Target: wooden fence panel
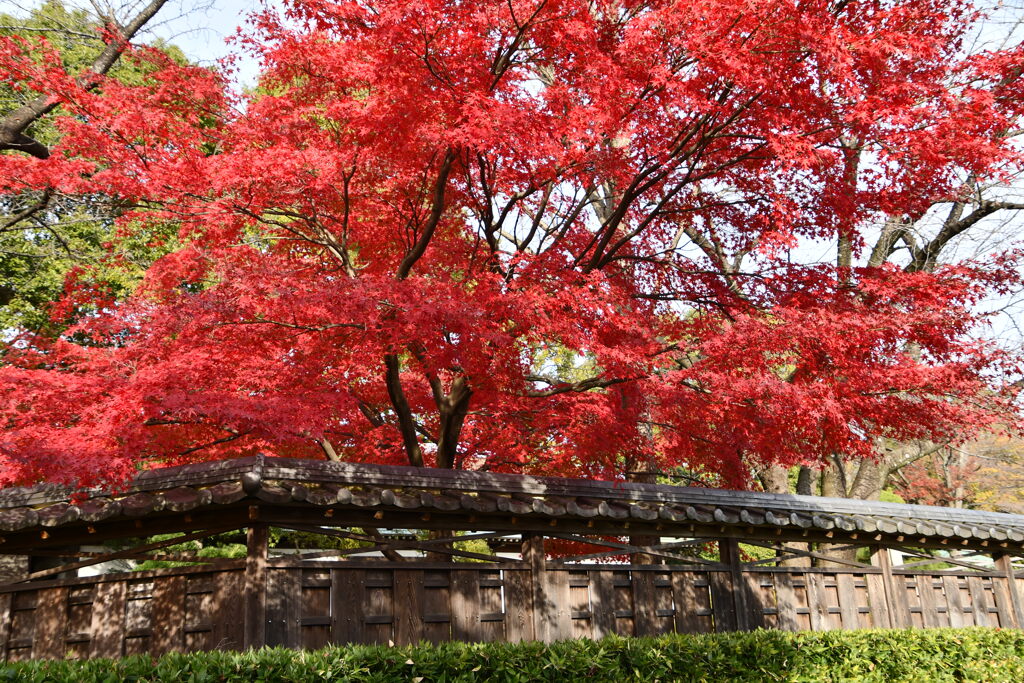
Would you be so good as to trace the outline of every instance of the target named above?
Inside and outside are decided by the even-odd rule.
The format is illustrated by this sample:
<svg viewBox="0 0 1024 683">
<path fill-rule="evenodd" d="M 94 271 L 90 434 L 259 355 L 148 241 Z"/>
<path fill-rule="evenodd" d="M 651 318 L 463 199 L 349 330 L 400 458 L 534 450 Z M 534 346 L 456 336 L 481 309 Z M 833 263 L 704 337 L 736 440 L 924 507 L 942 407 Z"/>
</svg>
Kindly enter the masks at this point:
<svg viewBox="0 0 1024 683">
<path fill-rule="evenodd" d="M 912 627 L 914 624 L 911 614 L 911 607 L 904 575 L 891 575 L 889 595 L 891 599 L 890 608 L 890 615 L 893 622 L 893 627 L 900 628 Z"/>
<path fill-rule="evenodd" d="M 589 574 L 584 571 L 570 571 L 568 575 L 569 597 L 569 607 L 573 633 L 572 638 L 593 638 L 594 619 L 591 607 L 591 596 L 592 588 Z"/>
<path fill-rule="evenodd" d="M 975 625 L 980 626 L 998 626 L 990 616 L 988 595 L 984 583 L 983 577 L 977 576 L 971 576 L 967 578 L 968 591 L 970 596 Z"/>
<path fill-rule="evenodd" d="M 767 567 L 738 573 L 706 568 L 623 568 L 590 566 L 549 568 L 538 573 L 544 602 L 536 609 L 533 572 L 527 568 L 499 569 L 484 565 L 381 567 L 352 566 L 269 567 L 266 632 L 268 645 L 314 648 L 330 643 L 409 643 L 455 639 L 473 641 L 546 639 L 713 631 L 762 626 L 787 630 L 881 627 L 904 622 L 926 627 L 981 625 L 1017 628 L 1008 577 L 986 572 L 892 573 L 869 571 Z M 196 571 L 156 576 L 50 584 L 0 593 L 0 656 L 8 659 L 115 656 L 137 652 L 157 655 L 174 651 L 242 647 L 243 623 L 237 608 L 243 596 L 242 570 Z"/>
<path fill-rule="evenodd" d="M 207 650 L 215 649 L 215 644 L 212 637 L 213 623 L 218 617 L 219 612 L 214 597 L 216 586 L 216 576 L 213 572 L 189 575 L 186 580 L 185 603 L 186 620 L 185 629 L 185 647 L 186 651 Z"/>
<path fill-rule="evenodd" d="M 300 647 L 300 619 L 302 570 L 297 568 L 280 569 L 274 568 L 268 570 L 267 630 L 266 641 L 268 646 Z"/>
<path fill-rule="evenodd" d="M 32 658 L 32 647 L 36 623 L 35 614 L 38 590 L 27 590 L 13 593 L 10 615 L 10 633 L 8 643 L 8 659 L 13 662 Z"/>
<path fill-rule="evenodd" d="M 974 622 L 966 616 L 961 590 L 961 581 L 960 577 L 950 575 L 942 576 L 944 598 L 946 603 L 947 611 L 947 616 L 950 626 L 955 628 L 967 626 Z"/>
<path fill-rule="evenodd" d="M 789 572 L 781 572 L 775 575 L 776 603 L 776 617 L 777 629 L 792 631 L 800 630 L 801 621 L 799 617 L 802 608 L 806 611 L 805 605 L 799 600 L 794 583 L 794 575 Z"/>
<path fill-rule="evenodd" d="M 386 644 L 394 638 L 394 617 L 393 570 L 387 569 L 370 569 L 365 572 L 363 599 L 364 623 L 364 628 L 366 632 L 365 642 Z"/>
<path fill-rule="evenodd" d="M 504 574 L 506 615 L 505 613 L 505 635 L 507 640 L 511 642 L 529 641 L 535 639 L 534 628 L 533 597 L 530 573 L 528 571 L 506 570 Z M 589 596 L 589 573 L 587 575 Z"/>
<path fill-rule="evenodd" d="M 423 580 L 422 571 L 414 570 L 395 570 L 394 575 L 393 595 L 394 603 L 394 642 L 398 645 L 406 645 L 418 643 L 424 636 L 423 601 Z"/>
<path fill-rule="evenodd" d="M 655 602 L 653 611 L 655 620 L 656 634 L 672 633 L 675 629 L 675 612 L 673 587 L 670 573 L 657 572 L 653 580 L 654 598 Z"/>
<path fill-rule="evenodd" d="M 152 629 L 152 653 L 159 655 L 184 649 L 185 605 L 185 596 L 186 578 L 181 575 L 155 578 L 153 584 Z"/>
<path fill-rule="evenodd" d="M 65 648 L 64 656 L 70 659 L 80 659 L 89 657 L 89 643 L 91 636 L 92 606 L 95 592 L 95 586 L 86 585 L 84 586 L 69 586 L 67 601 Z"/>
<path fill-rule="evenodd" d="M 152 616 L 152 597 L 153 585 L 151 579 L 141 581 L 129 581 L 126 590 L 124 648 L 125 655 L 141 654 L 150 651 L 150 644 Z"/>
<path fill-rule="evenodd" d="M 122 656 L 125 625 L 125 609 L 127 582 L 123 581 L 101 583 L 97 585 L 93 603 L 90 657 L 106 657 L 113 658 Z"/>
<path fill-rule="evenodd" d="M 443 570 L 432 571 L 428 570 L 423 573 L 423 630 L 425 639 L 435 643 L 447 641 L 452 639 L 452 618 L 450 572 Z M 528 573 L 522 572 L 519 576 L 528 580 L 525 586 L 526 594 L 519 599 L 528 601 L 526 607 L 532 599 L 531 586 Z"/>
<path fill-rule="evenodd" d="M 714 618 L 714 630 L 718 632 L 733 631 L 739 628 L 736 604 L 735 589 L 732 583 L 732 575 L 728 572 L 715 571 L 708 573 L 712 607 Z"/>
<path fill-rule="evenodd" d="M 65 643 L 65 630 L 67 623 L 67 587 L 57 587 L 40 590 L 37 595 L 37 605 L 35 613 L 35 630 L 32 647 L 32 655 L 34 659 L 56 659 L 64 657 Z"/>
<path fill-rule="evenodd" d="M 841 627 L 848 630 L 861 628 L 859 609 L 860 607 L 856 585 L 856 579 L 863 577 L 844 572 L 835 574 L 837 600 L 840 613 L 840 619 Z"/>
<path fill-rule="evenodd" d="M 307 569 L 302 572 L 301 596 L 299 612 L 300 634 L 299 638 L 303 648 L 310 649 L 319 649 L 330 643 L 332 626 L 331 603 L 332 580 L 330 571 L 326 569 Z"/>
<path fill-rule="evenodd" d="M 869 626 L 875 628 L 891 628 L 893 623 L 890 614 L 891 607 L 888 601 L 884 575 L 878 573 L 865 574 L 866 590 L 870 608 L 870 621 Z"/>
<path fill-rule="evenodd" d="M 548 642 L 572 638 L 574 634 L 569 603 L 570 590 L 569 585 L 569 572 L 560 570 L 542 572 L 544 602 L 534 608 L 538 611 L 537 620 L 542 638 Z"/>
<path fill-rule="evenodd" d="M 617 622 L 618 618 L 616 604 L 617 600 L 615 583 L 618 573 L 611 571 L 589 571 L 589 587 L 591 618 L 591 637 L 596 639 L 619 633 Z"/>
<path fill-rule="evenodd" d="M 713 614 L 707 573 L 701 573 L 690 571 L 678 571 L 671 574 L 675 612 L 675 628 L 677 632 L 709 632 L 714 631 Z"/>
<path fill-rule="evenodd" d="M 914 628 L 922 628 L 925 626 L 924 617 L 919 586 L 921 576 L 917 575 L 899 575 L 896 577 L 897 583 L 903 587 L 901 591 L 906 597 L 906 602 L 908 609 L 907 615 L 910 621 L 910 626 Z"/>
<path fill-rule="evenodd" d="M 871 611 L 871 601 L 867 583 L 867 578 L 870 574 L 855 574 L 854 588 L 856 593 L 856 600 L 858 617 L 857 618 L 858 628 L 870 628 L 873 622 Z"/>
<path fill-rule="evenodd" d="M 331 614 L 332 622 L 331 641 L 336 644 L 359 643 L 365 642 L 363 599 L 365 572 L 360 569 L 332 569 L 331 574 Z M 270 600 L 268 595 L 268 606 Z"/>
<path fill-rule="evenodd" d="M 805 573 L 804 578 L 809 613 L 810 630 L 827 630 L 834 627 L 831 623 L 828 611 L 829 607 L 827 594 L 825 590 L 825 575 L 817 573 Z"/>
<path fill-rule="evenodd" d="M 479 582 L 475 572 L 469 571 L 452 571 L 451 576 L 451 600 L 452 636 L 454 640 L 471 640 L 478 630 L 479 616 L 477 609 L 479 602 Z"/>
<path fill-rule="evenodd" d="M 933 577 L 926 575 L 917 576 L 916 583 L 917 589 L 920 601 L 922 620 L 923 625 L 928 628 L 935 628 L 943 625 L 939 610 L 939 600 L 936 595 L 936 590 Z M 938 591 L 941 593 L 941 586 Z"/>
<path fill-rule="evenodd" d="M 500 571 L 487 570 L 481 571 L 477 570 L 472 572 L 476 575 L 479 585 L 479 601 L 472 609 L 479 614 L 478 639 L 485 642 L 504 640 L 505 623 L 505 617 L 503 605 L 503 584 Z M 559 604 L 562 611 L 568 616 L 568 592 L 566 584 L 566 589 Z M 567 631 L 572 627 L 567 623 L 566 627 Z M 570 633 L 563 637 L 572 637 Z"/>
<path fill-rule="evenodd" d="M 232 606 L 241 606 L 244 600 L 243 585 L 243 571 L 235 570 L 227 572 L 220 572 L 212 575 L 215 583 L 212 598 L 215 614 L 224 614 L 226 610 L 233 617 L 227 619 L 214 617 L 211 621 L 211 636 L 210 645 L 211 649 L 228 650 L 235 650 L 242 649 L 244 636 L 244 625 L 243 612 L 233 610 Z"/>
<path fill-rule="evenodd" d="M 0 661 L 6 661 L 8 652 L 8 645 L 11 635 L 11 628 L 12 622 L 11 615 L 11 611 L 13 595 L 9 593 L 0 594 Z"/>
<path fill-rule="evenodd" d="M 632 572 L 632 594 L 635 636 L 652 636 L 658 634 L 657 623 L 655 589 L 654 582 L 655 576 L 653 572 L 645 571 Z"/>
<path fill-rule="evenodd" d="M 744 574 L 746 581 L 748 616 L 748 623 L 750 628 L 778 628 L 779 619 L 778 596 L 776 585 L 777 575 L 772 573 L 751 571 Z"/>
<path fill-rule="evenodd" d="M 1000 628 L 1015 628 L 1019 626 L 1016 621 L 1013 603 L 1009 591 L 1009 587 L 1008 580 L 1004 577 L 991 577 L 992 591 L 999 622 Z"/>
</svg>

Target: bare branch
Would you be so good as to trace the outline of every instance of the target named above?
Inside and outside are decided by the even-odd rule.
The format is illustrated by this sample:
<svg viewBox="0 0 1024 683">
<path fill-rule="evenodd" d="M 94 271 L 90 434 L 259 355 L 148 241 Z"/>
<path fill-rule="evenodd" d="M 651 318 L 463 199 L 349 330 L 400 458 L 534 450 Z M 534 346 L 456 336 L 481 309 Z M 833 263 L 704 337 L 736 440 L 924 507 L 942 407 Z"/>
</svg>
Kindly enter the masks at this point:
<svg viewBox="0 0 1024 683">
<path fill-rule="evenodd" d="M 581 393 L 595 389 L 607 387 L 631 381 L 638 378 L 608 378 L 594 377 L 575 382 L 562 382 L 558 380 L 540 375 L 528 375 L 524 378 L 530 382 L 542 382 L 549 385 L 549 389 L 533 390 L 524 391 L 524 395 L 531 397 L 547 397 L 565 393 Z"/>
</svg>

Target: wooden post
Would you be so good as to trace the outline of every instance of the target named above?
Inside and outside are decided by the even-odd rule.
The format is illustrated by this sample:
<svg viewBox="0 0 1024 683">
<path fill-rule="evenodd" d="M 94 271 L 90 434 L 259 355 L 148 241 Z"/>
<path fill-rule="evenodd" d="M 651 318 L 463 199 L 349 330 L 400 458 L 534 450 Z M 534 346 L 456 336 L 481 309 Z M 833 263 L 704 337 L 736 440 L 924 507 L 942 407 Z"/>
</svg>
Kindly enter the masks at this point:
<svg viewBox="0 0 1024 683">
<path fill-rule="evenodd" d="M 546 561 L 543 535 L 535 533 L 523 533 L 522 552 L 523 561 L 530 566 L 530 579 L 532 587 L 532 610 L 534 637 L 540 642 L 550 642 L 550 621 L 547 617 L 547 598 L 545 588 L 547 584 L 546 575 Z"/>
<path fill-rule="evenodd" d="M 1012 565 L 1012 559 L 1010 555 L 1006 554 L 999 554 L 994 556 L 996 567 L 1005 575 L 1013 613 L 1014 625 L 1018 628 L 1024 628 L 1024 609 L 1018 589 Z"/>
<path fill-rule="evenodd" d="M 720 561 L 729 566 L 731 588 L 736 618 L 736 629 L 742 631 L 751 630 L 749 607 L 749 599 L 746 582 L 742 571 L 740 553 L 737 540 L 733 538 L 721 538 L 719 542 Z"/>
<path fill-rule="evenodd" d="M 267 566 L 269 531 L 265 524 L 253 524 L 247 530 L 247 553 L 245 569 L 244 599 L 245 599 L 243 647 L 247 649 L 261 648 L 266 644 L 267 596 Z"/>
</svg>

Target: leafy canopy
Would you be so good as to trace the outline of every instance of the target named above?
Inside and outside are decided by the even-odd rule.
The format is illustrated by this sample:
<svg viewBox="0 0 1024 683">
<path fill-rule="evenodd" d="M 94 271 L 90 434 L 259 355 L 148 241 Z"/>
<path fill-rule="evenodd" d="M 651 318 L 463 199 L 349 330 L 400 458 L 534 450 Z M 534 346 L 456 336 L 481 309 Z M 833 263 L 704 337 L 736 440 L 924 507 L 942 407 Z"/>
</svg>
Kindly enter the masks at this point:
<svg viewBox="0 0 1024 683">
<path fill-rule="evenodd" d="M 952 438 L 968 435 L 1012 410 L 1001 384 L 1017 361 L 973 340 L 978 300 L 1015 280 L 1014 255 L 942 266 L 927 251 L 910 263 L 900 253 L 912 238 L 904 228 L 941 203 L 962 200 L 966 178 L 1000 179 L 1021 161 L 1006 135 L 1021 117 L 1020 48 L 966 56 L 960 46 L 975 17 L 970 4 L 945 0 L 762 1 L 382 0 L 338 2 L 307 0 L 259 15 L 243 43 L 266 67 L 256 93 L 234 94 L 221 75 L 140 50 L 149 65 L 141 82 L 106 81 L 94 92 L 75 86 L 55 63 L 30 74 L 62 101 L 57 150 L 46 161 L 17 154 L 0 155 L 0 192 L 53 188 L 63 193 L 116 198 L 134 207 L 118 220 L 128 233 L 157 220 L 176 224 L 186 245 L 154 263 L 134 296 L 102 305 L 56 342 L 24 336 L 0 376 L 0 460 L 4 482 L 128 476 L 136 467 L 255 453 L 606 477 L 681 465 L 741 483 L 750 464 L 818 462 L 835 453 L 870 457 L 875 439 Z M 24 57 L 7 42 L 0 56 L 3 70 Z M 835 261 L 805 257 L 834 249 Z"/>
</svg>

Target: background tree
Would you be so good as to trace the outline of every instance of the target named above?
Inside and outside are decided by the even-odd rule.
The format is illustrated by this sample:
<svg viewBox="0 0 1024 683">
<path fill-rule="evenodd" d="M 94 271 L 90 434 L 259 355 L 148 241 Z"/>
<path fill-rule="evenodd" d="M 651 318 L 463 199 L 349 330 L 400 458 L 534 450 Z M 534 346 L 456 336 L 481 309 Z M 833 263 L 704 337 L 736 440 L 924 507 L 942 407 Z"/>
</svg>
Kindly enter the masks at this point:
<svg viewBox="0 0 1024 683">
<path fill-rule="evenodd" d="M 244 98 L 227 92 L 219 75 L 148 54 L 153 69 L 138 86 L 105 80 L 101 92 L 68 82 L 58 155 L 0 157 L 0 190 L 23 185 L 120 198 L 146 213 L 125 215 L 123 226 L 175 220 L 189 245 L 154 263 L 141 290 L 126 303 L 105 303 L 57 342 L 25 338 L 3 374 L 5 431 L 0 446 L 5 479 L 123 477 L 141 465 L 246 454 L 254 450 L 445 467 L 482 467 L 605 477 L 682 465 L 743 484 L 752 469 L 872 457 L 879 439 L 953 441 L 1012 416 L 1013 356 L 976 340 L 977 302 L 1019 279 L 1012 253 L 944 265 L 930 255 L 951 229 L 914 244 L 907 229 L 939 203 L 963 204 L 953 224 L 974 215 L 974 185 L 1008 179 L 1020 161 L 1008 135 L 1021 117 L 1018 46 L 969 56 L 960 49 L 975 14 L 968 5 L 924 0 L 897 2 L 593 2 L 550 0 L 474 4 L 386 0 L 366 4 L 297 3 L 258 18 L 247 43 L 266 66 L 259 93 Z M 838 256 L 830 263 L 804 257 L 824 245 Z"/>
<path fill-rule="evenodd" d="M 960 446 L 939 448 L 930 455 L 916 460 L 910 465 L 900 469 L 894 476 L 895 490 L 909 502 L 954 507 L 968 507 L 1020 514 L 1024 493 L 1022 463 L 1024 444 L 1019 437 L 989 434 Z"/>
<path fill-rule="evenodd" d="M 97 195 L 64 194 L 52 187 L 32 188 L 3 196 L 0 206 L 0 327 L 8 336 L 18 329 L 54 335 L 84 311 L 52 307 L 63 292 L 68 277 L 117 299 L 125 297 L 139 280 L 142 272 L 160 253 L 152 247 L 172 236 L 174 231 L 164 230 L 120 240 L 114 230 L 114 220 L 124 209 L 123 203 Z M 145 75 L 139 62 L 119 59 L 127 42 L 140 32 L 165 2 L 127 3 L 121 6 L 95 6 L 103 15 L 49 0 L 22 15 L 0 13 L 0 34 L 22 56 L 0 90 L 0 124 L 2 148 L 10 152 L 28 152 L 45 158 L 61 137 L 53 115 L 58 109 L 49 98 L 60 95 L 48 92 L 37 70 L 58 67 L 46 59 L 59 60 L 59 69 L 91 89 L 98 87 L 97 77 L 105 75 L 124 83 L 139 84 Z M 154 46 L 181 62 L 185 58 L 178 49 L 156 40 Z"/>
<path fill-rule="evenodd" d="M 934 272 L 936 268 L 1003 254 L 1019 248 L 1020 222 L 1017 212 L 1024 207 L 1019 184 L 1019 172 L 1008 166 L 993 178 L 980 177 L 964 167 L 958 171 L 959 181 L 948 194 L 922 195 L 919 206 L 907 206 L 877 218 L 875 232 L 864 235 L 865 242 L 857 260 L 846 239 L 837 240 L 835 257 L 839 263 L 858 261 L 870 267 L 891 263 L 908 272 Z M 822 468 L 802 467 L 797 478 L 789 476 L 784 468 L 770 467 L 758 471 L 761 486 L 771 491 L 859 498 L 877 498 L 884 487 L 894 484 L 900 493 L 917 503 L 933 499 L 954 480 L 962 481 L 975 467 L 972 460 L 961 462 L 965 451 L 952 447 L 965 441 L 963 436 L 944 439 L 928 438 L 906 442 L 885 438 L 877 439 L 875 458 L 854 458 L 842 453 L 832 453 Z M 985 55 L 1020 43 L 1024 27 L 1024 8 L 1012 1 L 987 8 L 985 17 L 966 35 L 960 49 L 970 55 Z M 1004 289 L 997 298 L 980 306 L 1004 315 L 994 323 L 1003 330 L 994 341 L 1018 354 L 1021 348 L 1021 335 L 1016 320 L 1019 316 L 1019 288 Z M 861 176 L 874 172 L 870 164 L 863 164 L 864 150 L 851 148 L 850 193 Z M 1021 66 L 1009 66 L 999 84 L 1005 97 L 1018 97 Z M 1016 146 L 1022 131 L 1019 119 L 1010 118 L 998 134 Z M 987 434 L 980 443 L 1013 441 Z M 921 483 L 922 490 L 914 494 L 912 483 Z M 953 494 L 947 502 L 964 499 Z M 913 471 L 901 473 L 906 466 Z"/>
</svg>

